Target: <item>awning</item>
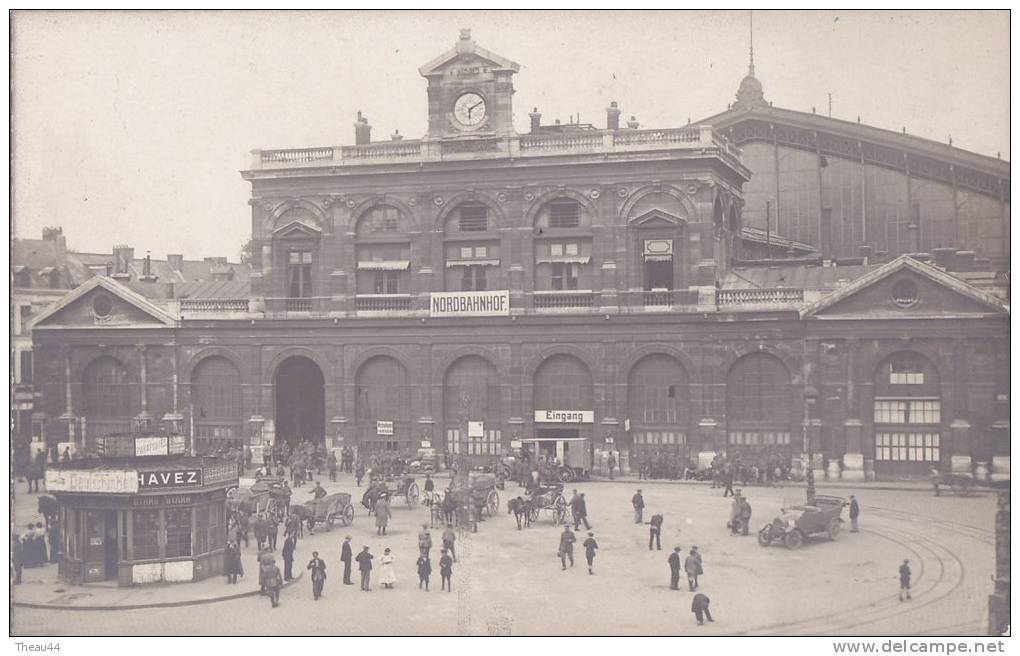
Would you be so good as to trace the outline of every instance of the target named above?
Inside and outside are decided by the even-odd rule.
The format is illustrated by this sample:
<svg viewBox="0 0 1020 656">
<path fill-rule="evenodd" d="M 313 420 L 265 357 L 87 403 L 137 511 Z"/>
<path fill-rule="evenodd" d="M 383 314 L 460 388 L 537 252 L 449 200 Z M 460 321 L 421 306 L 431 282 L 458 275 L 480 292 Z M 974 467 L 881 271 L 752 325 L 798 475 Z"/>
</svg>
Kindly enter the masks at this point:
<svg viewBox="0 0 1020 656">
<path fill-rule="evenodd" d="M 549 263 L 566 263 L 589 264 L 591 257 L 589 256 L 553 256 L 555 257 L 540 258 L 536 258 L 536 262 L 540 264 Z"/>
<path fill-rule="evenodd" d="M 409 269 L 410 262 L 407 260 L 399 261 L 358 261 L 357 269 L 361 270 L 401 271 Z"/>
<path fill-rule="evenodd" d="M 673 259 L 672 255 L 656 255 L 644 254 L 644 261 L 662 261 L 669 262 Z"/>
<path fill-rule="evenodd" d="M 446 267 L 449 268 L 463 266 L 500 266 L 500 259 L 451 259 L 446 261 Z"/>
<path fill-rule="evenodd" d="M 536 437 L 534 438 L 522 438 L 521 441 L 534 443 L 541 442 L 575 441 L 590 441 L 591 438 L 581 437 Z"/>
</svg>

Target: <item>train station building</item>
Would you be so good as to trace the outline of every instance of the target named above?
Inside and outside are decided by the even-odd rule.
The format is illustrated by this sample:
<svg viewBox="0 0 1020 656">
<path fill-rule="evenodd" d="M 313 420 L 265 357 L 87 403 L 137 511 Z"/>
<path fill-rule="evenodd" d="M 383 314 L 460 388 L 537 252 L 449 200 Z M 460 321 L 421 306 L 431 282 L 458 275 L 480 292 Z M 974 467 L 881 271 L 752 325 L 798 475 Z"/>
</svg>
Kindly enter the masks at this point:
<svg viewBox="0 0 1020 656">
<path fill-rule="evenodd" d="M 452 453 L 491 458 L 523 447 L 562 458 L 581 448 L 599 461 L 612 450 L 625 470 L 655 453 L 704 462 L 718 452 L 755 462 L 772 457 L 810 463 L 819 475 L 855 480 L 924 473 L 934 466 L 1008 476 L 1009 432 L 1008 276 L 995 270 L 1008 256 L 1008 164 L 867 126 L 779 113 L 746 78 L 733 108 L 709 121 L 668 129 L 646 129 L 609 102 L 604 126 L 544 122 L 535 108 L 527 134 L 513 127 L 515 62 L 481 48 L 465 30 L 453 48 L 418 69 L 427 82 L 428 132 L 420 139 L 373 141 L 367 116 L 357 118 L 354 145 L 255 151 L 243 178 L 251 183 L 252 269 L 244 290 L 207 284 L 152 298 L 111 277 L 95 276 L 38 316 L 33 325 L 38 419 L 48 442 L 76 441 L 87 448 L 103 435 L 161 423 L 200 453 L 224 446 L 313 439 L 364 450 L 415 450 L 425 445 Z M 764 222 L 758 169 L 789 135 L 782 123 L 797 120 L 802 131 L 781 146 L 823 167 L 819 190 L 813 221 L 794 222 L 788 188 L 780 188 L 779 224 Z M 908 191 L 921 183 L 951 194 L 957 207 L 928 228 L 928 201 Z M 876 184 L 859 191 L 856 209 L 826 203 L 857 174 Z M 868 160 L 875 144 L 897 150 L 908 173 Z M 922 155 L 954 171 L 950 179 L 915 164 Z M 830 152 L 830 135 L 846 140 L 860 129 L 848 151 Z M 907 194 L 889 191 L 892 178 L 905 180 Z M 768 185 L 786 184 L 780 165 Z M 908 238 L 881 226 L 898 221 Z M 920 238 L 908 230 L 921 212 Z"/>
</svg>

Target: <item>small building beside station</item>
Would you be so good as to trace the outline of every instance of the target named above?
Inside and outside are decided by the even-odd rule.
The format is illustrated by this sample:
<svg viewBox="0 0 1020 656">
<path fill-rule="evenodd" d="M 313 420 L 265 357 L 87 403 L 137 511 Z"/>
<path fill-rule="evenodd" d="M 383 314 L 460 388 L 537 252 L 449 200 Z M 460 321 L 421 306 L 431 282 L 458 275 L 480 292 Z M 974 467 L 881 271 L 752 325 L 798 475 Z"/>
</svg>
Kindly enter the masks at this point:
<svg viewBox="0 0 1020 656">
<path fill-rule="evenodd" d="M 104 454 L 54 465 L 46 471 L 46 488 L 58 501 L 62 546 L 59 562 L 59 578 L 71 584 L 83 584 L 116 580 L 118 587 L 161 582 L 191 582 L 222 574 L 226 536 L 226 492 L 238 484 L 237 464 L 224 459 L 184 456 L 180 436 L 116 436 L 103 438 Z"/>
</svg>

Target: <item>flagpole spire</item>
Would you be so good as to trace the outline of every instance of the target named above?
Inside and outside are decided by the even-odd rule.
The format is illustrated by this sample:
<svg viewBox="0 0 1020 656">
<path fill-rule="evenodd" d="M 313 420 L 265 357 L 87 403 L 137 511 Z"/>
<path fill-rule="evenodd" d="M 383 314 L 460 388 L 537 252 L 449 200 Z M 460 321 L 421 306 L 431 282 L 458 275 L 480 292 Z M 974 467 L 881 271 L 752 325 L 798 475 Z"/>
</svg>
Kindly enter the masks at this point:
<svg viewBox="0 0 1020 656">
<path fill-rule="evenodd" d="M 754 62 L 753 37 L 753 9 L 749 13 L 749 53 L 750 57 L 749 62 L 749 75 L 753 77 L 755 75 Z"/>
</svg>

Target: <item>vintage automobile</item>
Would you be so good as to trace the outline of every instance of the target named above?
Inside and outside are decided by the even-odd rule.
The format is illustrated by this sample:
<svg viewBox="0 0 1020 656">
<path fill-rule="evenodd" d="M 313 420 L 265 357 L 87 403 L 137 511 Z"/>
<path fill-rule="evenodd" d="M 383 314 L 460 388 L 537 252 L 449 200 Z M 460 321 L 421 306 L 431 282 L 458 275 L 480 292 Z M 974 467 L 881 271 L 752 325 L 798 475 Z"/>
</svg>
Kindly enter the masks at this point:
<svg viewBox="0 0 1020 656">
<path fill-rule="evenodd" d="M 842 520 L 840 516 L 843 507 L 847 502 L 841 497 L 825 495 L 815 495 L 811 503 L 784 505 L 779 515 L 770 523 L 764 525 L 758 532 L 758 543 L 763 546 L 768 546 L 774 542 L 780 542 L 790 549 L 798 549 L 807 538 L 816 535 L 826 535 L 830 540 L 834 540 L 840 531 Z"/>
</svg>

